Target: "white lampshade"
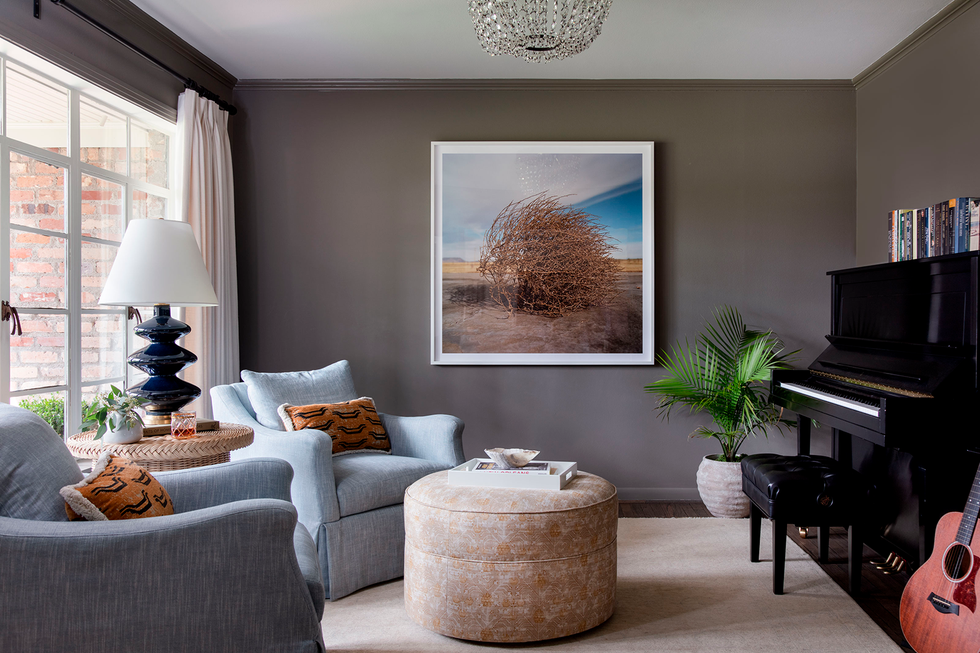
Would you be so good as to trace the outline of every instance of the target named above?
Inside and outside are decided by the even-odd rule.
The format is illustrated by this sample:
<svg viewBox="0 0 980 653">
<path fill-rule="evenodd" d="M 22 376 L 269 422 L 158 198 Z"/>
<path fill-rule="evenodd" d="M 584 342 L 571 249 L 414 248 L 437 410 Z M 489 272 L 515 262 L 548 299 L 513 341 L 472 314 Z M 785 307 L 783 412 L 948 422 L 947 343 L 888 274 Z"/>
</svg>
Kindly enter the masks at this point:
<svg viewBox="0 0 980 653">
<path fill-rule="evenodd" d="M 168 304 L 174 306 L 216 306 L 218 302 L 196 240 L 189 224 L 170 220 L 148 219 L 136 219 L 129 224 L 99 300 L 99 305 L 130 306 L 146 306 L 158 304 Z"/>
</svg>

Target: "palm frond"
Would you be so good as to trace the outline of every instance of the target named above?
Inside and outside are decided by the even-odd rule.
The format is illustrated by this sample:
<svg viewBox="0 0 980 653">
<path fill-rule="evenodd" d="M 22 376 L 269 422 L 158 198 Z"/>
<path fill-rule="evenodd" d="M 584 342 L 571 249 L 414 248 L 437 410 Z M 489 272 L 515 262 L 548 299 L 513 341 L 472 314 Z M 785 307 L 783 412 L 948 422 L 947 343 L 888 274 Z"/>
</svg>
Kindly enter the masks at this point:
<svg viewBox="0 0 980 653">
<path fill-rule="evenodd" d="M 667 372 L 662 378 L 646 386 L 646 391 L 656 394 L 660 399 L 658 410 L 661 418 L 667 418 L 675 406 L 686 406 L 693 412 L 706 412 L 720 429 L 716 431 L 704 426 L 698 428 L 691 437 L 712 437 L 718 439 L 727 459 L 732 460 L 746 436 L 760 432 L 766 434 L 769 426 L 782 427 L 779 410 L 768 402 L 768 383 L 773 369 L 789 367 L 788 360 L 798 352 L 784 353 L 783 344 L 772 331 L 761 331 L 748 328 L 737 309 L 723 305 L 715 311 L 714 322 L 705 324 L 703 331 L 696 336 L 693 345 L 686 339 L 683 348 L 678 343 L 657 359 Z"/>
</svg>

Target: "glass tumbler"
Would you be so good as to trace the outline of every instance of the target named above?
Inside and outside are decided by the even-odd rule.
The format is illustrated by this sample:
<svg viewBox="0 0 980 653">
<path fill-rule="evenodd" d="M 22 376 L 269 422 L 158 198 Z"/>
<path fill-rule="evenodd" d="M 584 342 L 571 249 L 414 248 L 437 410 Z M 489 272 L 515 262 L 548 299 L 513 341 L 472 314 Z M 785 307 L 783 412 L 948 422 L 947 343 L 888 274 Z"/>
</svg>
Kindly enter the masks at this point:
<svg viewBox="0 0 980 653">
<path fill-rule="evenodd" d="M 173 412 L 171 415 L 171 435 L 176 439 L 186 439 L 196 437 L 196 412 L 192 411 L 186 412 Z"/>
</svg>

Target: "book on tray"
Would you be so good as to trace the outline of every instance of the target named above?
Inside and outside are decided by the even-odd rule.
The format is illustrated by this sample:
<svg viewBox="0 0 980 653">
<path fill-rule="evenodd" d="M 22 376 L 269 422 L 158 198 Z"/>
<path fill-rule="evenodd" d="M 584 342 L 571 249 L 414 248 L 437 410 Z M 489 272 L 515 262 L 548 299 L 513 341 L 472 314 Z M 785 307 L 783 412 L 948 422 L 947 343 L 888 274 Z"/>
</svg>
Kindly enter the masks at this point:
<svg viewBox="0 0 980 653">
<path fill-rule="evenodd" d="M 550 463 L 543 461 L 537 462 L 533 461 L 520 468 L 505 468 L 499 467 L 494 461 L 479 461 L 472 471 L 476 472 L 485 473 L 513 474 L 524 475 L 549 475 L 551 472 Z"/>
</svg>

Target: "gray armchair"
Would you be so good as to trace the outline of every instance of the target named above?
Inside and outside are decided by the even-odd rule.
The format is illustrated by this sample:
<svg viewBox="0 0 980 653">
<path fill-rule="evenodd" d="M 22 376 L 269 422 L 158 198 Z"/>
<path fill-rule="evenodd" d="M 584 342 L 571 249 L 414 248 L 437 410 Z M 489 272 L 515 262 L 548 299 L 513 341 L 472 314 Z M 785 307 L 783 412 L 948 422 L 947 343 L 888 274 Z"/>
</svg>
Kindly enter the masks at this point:
<svg viewBox="0 0 980 653">
<path fill-rule="evenodd" d="M 404 575 L 404 522 L 402 505 L 405 489 L 421 477 L 463 463 L 462 421 L 448 414 L 406 418 L 379 413 L 392 445 L 392 454 L 360 453 L 333 457 L 331 436 L 319 430 L 285 431 L 275 411 L 283 403 L 298 405 L 339 402 L 358 398 L 347 361 L 342 361 L 316 371 L 270 374 L 242 371 L 245 382 L 211 388 L 213 415 L 218 420 L 249 425 L 256 432 L 253 445 L 231 453 L 233 460 L 251 456 L 278 457 L 288 461 L 295 471 L 291 494 L 301 522 L 309 529 L 317 548 L 327 597 L 334 601 L 360 588 Z"/>
<path fill-rule="evenodd" d="M 289 501 L 290 467 L 281 460 L 254 460 L 154 474 L 174 500 L 176 515 L 106 522 L 68 522 L 59 488 L 82 480 L 80 469 L 62 441 L 46 423 L 31 412 L 0 403 L 0 649 L 12 651 L 44 651 L 169 653 L 175 651 L 264 651 L 312 653 L 324 650 L 320 624 L 325 601 L 313 542 Z"/>
</svg>

